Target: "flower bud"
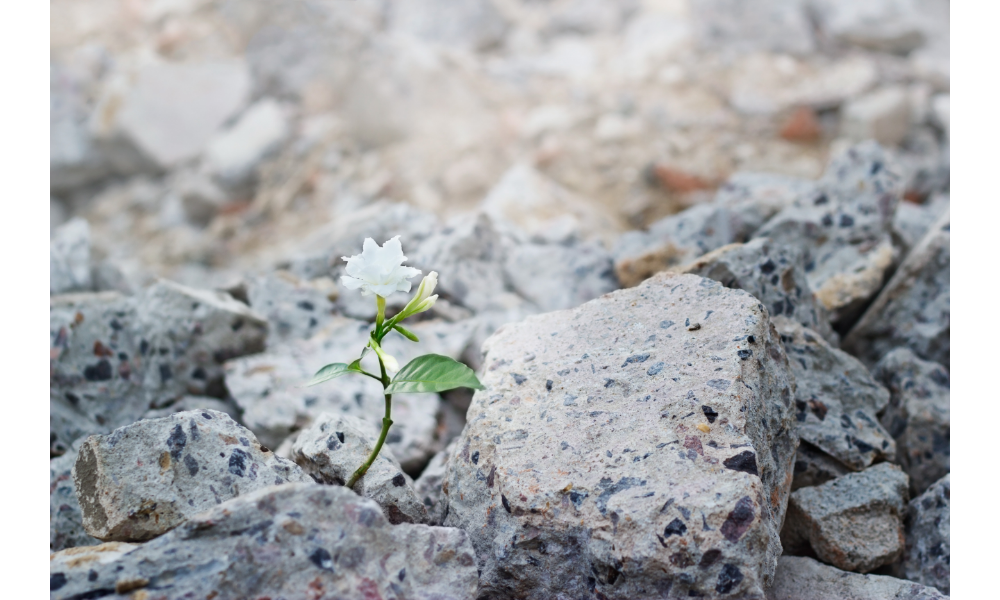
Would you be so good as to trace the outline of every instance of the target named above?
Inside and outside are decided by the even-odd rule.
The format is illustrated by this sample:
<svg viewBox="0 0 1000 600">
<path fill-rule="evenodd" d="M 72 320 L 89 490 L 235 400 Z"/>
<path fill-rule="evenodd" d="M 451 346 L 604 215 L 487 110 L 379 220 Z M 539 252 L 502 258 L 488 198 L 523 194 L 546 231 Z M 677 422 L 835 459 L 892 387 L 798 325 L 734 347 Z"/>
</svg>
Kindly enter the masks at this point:
<svg viewBox="0 0 1000 600">
<path fill-rule="evenodd" d="M 423 278 L 417 291 L 412 299 L 401 312 L 403 318 L 426 311 L 434 305 L 438 296 L 432 294 L 437 284 L 437 272 L 433 271 Z"/>
</svg>

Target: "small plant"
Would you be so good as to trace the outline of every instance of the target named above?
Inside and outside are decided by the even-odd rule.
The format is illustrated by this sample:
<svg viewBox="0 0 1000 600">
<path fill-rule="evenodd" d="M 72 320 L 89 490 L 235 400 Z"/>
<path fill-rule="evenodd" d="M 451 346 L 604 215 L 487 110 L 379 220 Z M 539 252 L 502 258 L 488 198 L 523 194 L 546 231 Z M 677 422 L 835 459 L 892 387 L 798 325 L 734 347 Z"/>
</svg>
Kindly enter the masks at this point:
<svg viewBox="0 0 1000 600">
<path fill-rule="evenodd" d="M 311 386 L 348 374 L 358 374 L 378 380 L 384 388 L 385 412 L 380 435 L 374 448 L 367 459 L 352 475 L 346 485 L 350 488 L 364 475 L 378 456 L 391 425 L 391 400 L 394 393 L 434 393 L 462 387 L 484 389 L 474 372 L 465 365 L 445 356 L 430 354 L 417 357 L 400 369 L 397 360 L 382 349 L 381 342 L 393 330 L 412 342 L 419 342 L 417 336 L 402 326 L 401 321 L 430 309 L 439 297 L 432 294 L 437 283 L 437 272 L 432 272 L 423 278 L 417 291 L 407 305 L 397 314 L 387 320 L 385 314 L 386 298 L 396 292 L 409 292 L 411 288 L 410 278 L 420 274 L 421 270 L 401 265 L 408 259 L 403 255 L 399 235 L 379 246 L 371 237 L 364 240 L 362 253 L 351 257 L 342 257 L 347 263 L 343 284 L 350 290 L 360 289 L 363 296 L 375 296 L 377 311 L 375 326 L 359 358 L 350 363 L 334 363 L 322 367 L 307 385 Z M 378 358 L 380 376 L 367 372 L 361 367 L 361 360 L 372 350 Z M 396 372 L 390 380 L 389 372 Z"/>
</svg>

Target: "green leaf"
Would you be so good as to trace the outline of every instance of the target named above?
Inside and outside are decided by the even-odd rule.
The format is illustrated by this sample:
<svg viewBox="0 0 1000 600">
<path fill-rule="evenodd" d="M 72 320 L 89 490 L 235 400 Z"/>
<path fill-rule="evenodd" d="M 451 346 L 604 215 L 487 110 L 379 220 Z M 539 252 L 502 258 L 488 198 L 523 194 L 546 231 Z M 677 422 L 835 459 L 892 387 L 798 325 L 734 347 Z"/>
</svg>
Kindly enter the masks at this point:
<svg viewBox="0 0 1000 600">
<path fill-rule="evenodd" d="M 434 354 L 428 354 L 417 358 L 411 361 L 400 370 L 385 391 L 387 394 L 400 393 L 418 393 L 441 392 L 460 387 L 466 387 L 474 389 L 484 389 L 472 369 L 448 357 Z"/>
<path fill-rule="evenodd" d="M 342 376 L 349 373 L 363 373 L 358 365 L 359 361 L 356 361 L 350 365 L 343 363 L 333 363 L 322 367 L 306 385 L 308 387 Z"/>
<path fill-rule="evenodd" d="M 402 335 L 408 339 L 414 342 L 419 342 L 419 338 L 414 334 L 408 330 L 397 324 L 394 324 L 393 327 L 396 330 Z"/>
</svg>

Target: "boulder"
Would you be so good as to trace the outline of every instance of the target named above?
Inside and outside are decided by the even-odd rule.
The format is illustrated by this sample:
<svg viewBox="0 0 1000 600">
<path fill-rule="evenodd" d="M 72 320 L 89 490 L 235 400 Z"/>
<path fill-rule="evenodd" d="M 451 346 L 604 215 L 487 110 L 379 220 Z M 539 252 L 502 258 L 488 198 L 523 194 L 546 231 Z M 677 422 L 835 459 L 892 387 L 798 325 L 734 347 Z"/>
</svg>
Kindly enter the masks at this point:
<svg viewBox="0 0 1000 600">
<path fill-rule="evenodd" d="M 50 461 L 50 551 L 54 552 L 68 548 L 98 545 L 101 541 L 87 534 L 83 527 L 83 516 L 77 496 L 72 471 L 82 439 L 64 454 Z"/>
<path fill-rule="evenodd" d="M 873 365 L 892 349 L 898 347 L 908 347 L 921 358 L 939 363 L 950 369 L 950 211 L 947 211 L 931 228 L 923 239 L 910 253 L 887 284 L 843 341 L 842 347 L 858 357 L 867 364 Z"/>
<path fill-rule="evenodd" d="M 73 292 L 90 291 L 93 287 L 91 276 L 90 229 L 88 222 L 84 218 L 77 217 L 53 230 L 50 242 L 50 295 L 63 294 Z"/>
<path fill-rule="evenodd" d="M 355 470 L 366 461 L 376 444 L 382 426 L 351 416 L 325 413 L 318 416 L 309 427 L 299 432 L 291 449 L 291 458 L 308 474 L 321 483 L 344 486 Z M 413 480 L 405 474 L 389 448 L 384 446 L 366 474 L 352 487 L 355 492 L 378 503 L 390 523 L 422 523 L 427 521 L 427 511 L 414 492 Z"/>
<path fill-rule="evenodd" d="M 330 322 L 335 311 L 334 292 L 300 279 L 288 271 L 279 270 L 267 274 L 251 278 L 246 284 L 247 298 L 250 306 L 254 311 L 267 319 L 269 327 L 268 345 L 272 346 L 286 340 L 297 339 L 307 339 Z"/>
<path fill-rule="evenodd" d="M 802 0 L 769 0 L 749 4 L 735 0 L 710 0 L 697 2 L 691 5 L 692 16 L 697 40 L 701 46 L 714 52 L 725 51 L 740 53 L 763 51 L 804 55 L 815 51 L 815 43 L 805 4 Z"/>
<path fill-rule="evenodd" d="M 850 148 L 832 160 L 814 193 L 798 199 L 795 204 L 781 211 L 756 232 L 755 237 L 770 237 L 775 243 L 791 245 L 801 249 L 805 254 L 806 277 L 821 304 L 830 312 L 834 322 L 850 322 L 879 290 L 896 257 L 890 234 L 890 225 L 902 192 L 898 174 L 893 171 L 886 152 L 875 142 L 864 142 Z"/>
<path fill-rule="evenodd" d="M 816 333 L 784 317 L 776 317 L 773 322 L 778 331 L 796 381 L 795 404 L 795 429 L 801 440 L 810 444 L 855 471 L 866 468 L 874 462 L 894 459 L 896 451 L 895 442 L 879 421 L 878 414 L 882 412 L 889 402 L 890 394 L 869 372 L 863 364 L 852 356 L 831 346 Z"/>
<path fill-rule="evenodd" d="M 950 378 L 947 369 L 936 363 L 921 360 L 909 349 L 899 348 L 890 352 L 875 366 L 873 374 L 889 389 L 892 398 L 880 420 L 896 441 L 898 462 L 909 475 L 912 496 L 920 495 L 932 484 L 950 471 Z"/>
<path fill-rule="evenodd" d="M 867 572 L 894 561 L 901 555 L 905 541 L 903 523 L 908 497 L 908 479 L 904 471 L 891 463 L 880 463 L 861 472 L 848 474 L 818 486 L 802 488 L 792 493 L 788 505 L 788 511 L 781 534 L 782 547 L 791 555 L 810 549 L 819 559 L 840 569 L 851 571 Z"/>
<path fill-rule="evenodd" d="M 109 435 L 88 437 L 81 446 L 73 470 L 73 477 L 83 516 L 83 525 L 88 534 L 105 541 L 144 541 L 160 535 L 181 524 L 193 515 L 237 496 L 266 487 L 291 482 L 312 481 L 295 463 L 279 458 L 259 443 L 252 433 L 221 412 L 203 410 L 181 412 L 164 418 L 140 421 L 118 429 Z"/>
<path fill-rule="evenodd" d="M 611 254 L 596 242 L 568 245 L 527 243 L 511 247 L 506 254 L 504 265 L 506 278 L 515 292 L 528 301 L 539 311 L 548 311 L 572 308 L 619 288 L 615 275 Z"/>
<path fill-rule="evenodd" d="M 807 557 L 780 556 L 773 586 L 767 592 L 767 600 L 825 600 L 835 598 L 841 600 L 937 600 L 948 598 L 933 588 L 888 576 L 845 572 Z"/>
<path fill-rule="evenodd" d="M 255 170 L 262 160 L 278 149 L 289 133 L 289 126 L 282 107 L 272 98 L 264 98 L 248 108 L 230 128 L 214 136 L 207 144 L 205 152 L 206 169 L 220 185 L 228 189 L 248 192 L 255 180 Z"/>
<path fill-rule="evenodd" d="M 467 424 L 445 469 L 446 525 L 465 528 L 478 552 L 481 596 L 541 598 L 598 594 L 608 598 L 659 598 L 665 595 L 762 596 L 781 548 L 777 537 L 792 476 L 796 439 L 792 429 L 793 384 L 786 358 L 763 305 L 747 293 L 695 276 L 663 273 L 635 288 L 613 292 L 574 309 L 538 315 L 501 327 L 485 344 L 484 390 L 474 393 Z"/>
<path fill-rule="evenodd" d="M 802 254 L 795 247 L 774 244 L 769 238 L 758 238 L 744 244 L 731 244 L 708 253 L 683 267 L 672 269 L 678 272 L 694 274 L 721 282 L 726 287 L 746 290 L 768 307 L 771 318 L 783 316 L 819 333 L 825 340 L 834 345 L 839 344 L 839 337 L 830 326 L 829 317 L 824 307 L 816 300 L 807 280 Z"/>
<path fill-rule="evenodd" d="M 923 493 L 911 501 L 908 508 L 906 524 L 906 546 L 903 558 L 903 568 L 906 578 L 936 588 L 945 594 L 950 594 L 950 473 L 934 483 Z"/>
<path fill-rule="evenodd" d="M 437 598 L 472 599 L 476 597 L 477 577 L 474 552 L 466 533 L 457 529 L 405 524 L 392 526 L 381 513 L 377 504 L 344 488 L 305 482 L 264 488 L 214 506 L 157 539 L 132 548 L 109 544 L 86 550 L 87 555 L 109 556 L 101 561 L 74 560 L 74 548 L 54 555 L 50 567 L 50 598 L 58 600 L 131 593 L 134 598 L 161 593 L 173 598 L 192 597 L 233 598 L 252 597 L 297 598 L 341 597 L 348 598 Z"/>
</svg>

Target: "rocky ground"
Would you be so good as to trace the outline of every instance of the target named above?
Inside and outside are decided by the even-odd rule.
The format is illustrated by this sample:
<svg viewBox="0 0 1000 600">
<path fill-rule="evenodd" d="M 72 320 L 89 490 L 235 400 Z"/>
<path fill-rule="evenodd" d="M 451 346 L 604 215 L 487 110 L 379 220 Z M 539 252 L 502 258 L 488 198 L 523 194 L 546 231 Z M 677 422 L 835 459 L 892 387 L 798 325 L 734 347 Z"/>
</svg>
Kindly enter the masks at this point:
<svg viewBox="0 0 1000 600">
<path fill-rule="evenodd" d="M 628 0 L 357 0 L 350 2 L 52 0 L 50 406 L 52 598 L 682 598 L 939 598 L 949 594 L 950 262 L 948 2 L 940 0 Z M 380 385 L 363 377 L 302 386 L 325 363 L 351 359 L 364 344 L 376 307 L 340 284 L 344 256 L 399 234 L 410 266 L 440 272 L 439 302 L 412 327 L 422 344 L 387 337 L 385 348 L 402 361 L 433 351 L 476 368 L 485 391 L 395 395 L 392 428 L 380 458 L 352 491 L 343 484 L 377 439 L 383 410 Z"/>
</svg>

